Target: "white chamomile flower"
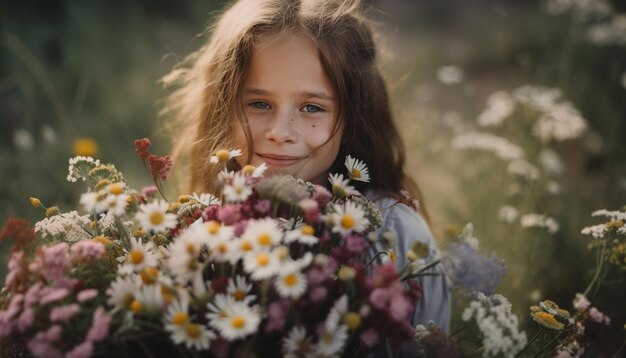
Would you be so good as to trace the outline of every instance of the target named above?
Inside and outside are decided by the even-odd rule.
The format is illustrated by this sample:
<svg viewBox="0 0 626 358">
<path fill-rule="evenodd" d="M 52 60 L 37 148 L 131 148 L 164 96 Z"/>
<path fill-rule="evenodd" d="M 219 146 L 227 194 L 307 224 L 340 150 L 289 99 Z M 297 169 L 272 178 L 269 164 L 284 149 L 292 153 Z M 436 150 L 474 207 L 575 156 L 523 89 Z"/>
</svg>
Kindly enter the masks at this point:
<svg viewBox="0 0 626 358">
<path fill-rule="evenodd" d="M 147 204 L 143 204 L 139 206 L 139 210 L 136 215 L 136 217 L 143 229 L 155 232 L 163 232 L 168 229 L 174 228 L 177 224 L 176 215 L 171 213 L 166 213 L 169 207 L 168 203 L 162 200 L 158 200 Z"/>
<path fill-rule="evenodd" d="M 129 309 L 131 304 L 135 299 L 140 289 L 141 284 L 136 275 L 122 277 L 118 276 L 111 284 L 106 291 L 108 297 L 107 302 L 109 305 L 114 307 L 114 310 Z"/>
<path fill-rule="evenodd" d="M 213 205 L 217 204 L 217 205 L 221 204 L 219 199 L 213 195 L 209 193 L 204 193 L 198 194 L 194 192 L 192 195 L 187 195 L 188 198 L 194 200 L 199 203 L 206 206 Z"/>
<path fill-rule="evenodd" d="M 107 204 L 106 200 L 108 195 L 103 191 L 98 192 L 93 192 L 83 193 L 79 201 L 80 203 L 87 212 L 94 212 L 97 214 L 105 212 L 107 209 Z"/>
<path fill-rule="evenodd" d="M 124 215 L 126 210 L 126 206 L 128 202 L 129 195 L 125 194 L 116 195 L 110 194 L 105 198 L 104 203 L 106 206 L 106 211 L 110 212 L 111 214 L 116 216 L 120 216 Z"/>
<path fill-rule="evenodd" d="M 221 149 L 223 150 L 218 150 L 214 155 L 210 157 L 210 163 L 216 164 L 219 163 L 225 163 L 229 160 L 242 154 L 242 151 L 238 149 L 234 150 L 225 150 Z"/>
<path fill-rule="evenodd" d="M 225 185 L 223 191 L 224 198 L 228 202 L 240 202 L 245 201 L 252 192 L 252 190 L 246 183 L 245 177 L 242 175 L 236 174 L 232 179 L 230 183 Z"/>
<path fill-rule="evenodd" d="M 281 242 L 282 238 L 282 231 L 276 221 L 270 218 L 263 218 L 249 221 L 244 232 L 241 236 L 242 239 L 249 239 L 253 244 L 256 249 L 267 250 Z"/>
<path fill-rule="evenodd" d="M 211 220 L 198 225 L 195 229 L 199 231 L 199 233 L 203 238 L 203 242 L 210 244 L 212 241 L 221 239 L 224 240 L 231 240 L 234 236 L 234 230 L 232 226 L 223 225 L 217 221 Z"/>
<path fill-rule="evenodd" d="M 203 246 L 201 239 L 197 233 L 198 230 L 190 229 L 180 234 L 168 247 L 168 258 L 167 262 L 168 266 L 179 282 L 186 282 L 192 279 L 203 270 L 203 264 L 198 260 L 202 252 Z"/>
<path fill-rule="evenodd" d="M 214 333 L 201 324 L 193 323 L 188 323 L 177 327 L 171 331 L 171 338 L 174 343 L 179 344 L 184 344 L 188 349 L 203 350 L 208 350 L 210 347 L 210 342 L 217 337 Z"/>
<path fill-rule="evenodd" d="M 346 201 L 343 205 L 335 205 L 335 213 L 328 214 L 328 218 L 333 226 L 332 231 L 337 232 L 344 236 L 345 236 L 353 232 L 361 232 L 365 230 L 368 222 L 362 209 L 357 205 L 350 201 Z"/>
<path fill-rule="evenodd" d="M 225 183 L 232 181 L 235 176 L 237 173 L 234 171 L 228 171 L 227 169 L 223 169 L 218 173 L 218 177 L 217 177 L 220 182 Z"/>
<path fill-rule="evenodd" d="M 227 293 L 236 301 L 245 302 L 243 303 L 249 304 L 256 299 L 256 295 L 248 295 L 254 286 L 251 283 L 247 282 L 244 276 L 237 275 L 234 280 L 230 277 L 229 282 L 227 289 Z"/>
<path fill-rule="evenodd" d="M 313 260 L 313 255 L 311 252 L 307 252 L 300 258 L 295 260 L 290 257 L 288 249 L 285 247 L 280 247 L 275 250 L 279 253 L 280 265 L 280 273 L 283 274 L 294 271 L 300 271 L 310 266 Z M 287 253 L 280 255 L 281 249 L 285 249 L 283 250 Z"/>
<path fill-rule="evenodd" d="M 369 182 L 370 179 L 368 169 L 363 161 L 359 160 L 348 155 L 345 161 L 345 165 L 349 173 L 349 179 L 364 182 Z"/>
<path fill-rule="evenodd" d="M 231 300 L 218 314 L 208 314 L 210 325 L 216 329 L 222 337 L 230 341 L 239 339 L 255 333 L 258 329 L 261 319 L 260 315 L 256 307 L 250 307 L 245 303 Z"/>
<path fill-rule="evenodd" d="M 305 276 L 301 272 L 297 271 L 292 271 L 281 274 L 277 276 L 274 282 L 274 286 L 281 297 L 290 298 L 297 298 L 301 296 L 306 290 L 307 286 L 307 282 Z"/>
<path fill-rule="evenodd" d="M 122 182 L 116 182 L 110 184 L 105 187 L 104 191 L 109 194 L 116 195 L 123 195 L 126 189 L 126 184 Z"/>
<path fill-rule="evenodd" d="M 262 164 L 257 167 L 256 167 L 252 165 L 245 165 L 242 169 L 242 174 L 247 175 L 255 178 L 259 178 L 263 176 L 268 167 L 265 163 L 262 163 Z"/>
<path fill-rule="evenodd" d="M 315 235 L 315 229 L 311 225 L 305 224 L 287 233 L 285 239 L 285 243 L 290 243 L 296 241 L 306 245 L 315 245 L 319 240 Z"/>
<path fill-rule="evenodd" d="M 152 314 L 161 313 L 164 302 L 163 297 L 161 284 L 155 284 L 153 285 L 143 285 L 137 293 L 130 305 L 130 310 L 135 314 Z"/>
<path fill-rule="evenodd" d="M 337 356 L 342 350 L 347 340 L 348 336 L 347 329 L 345 325 L 340 325 L 329 330 L 326 326 L 324 328 L 319 336 L 319 340 L 315 346 L 314 351 L 326 357 L 329 356 Z"/>
<path fill-rule="evenodd" d="M 332 192 L 335 196 L 342 197 L 353 195 L 359 195 L 359 191 L 356 191 L 354 187 L 349 185 L 349 179 L 344 179 L 343 174 L 329 174 L 329 180 L 331 184 Z"/>
<path fill-rule="evenodd" d="M 277 274 L 280 269 L 280 260 L 274 252 L 266 251 L 257 251 L 255 252 L 251 252 L 245 255 L 243 262 L 246 273 L 250 274 L 251 279 L 256 280 L 262 280 L 267 279 Z"/>
<path fill-rule="evenodd" d="M 283 338 L 282 351 L 285 357 L 299 357 L 308 356 L 309 353 L 311 353 L 312 344 L 310 339 L 306 335 L 306 329 L 301 326 L 294 326 L 290 331 L 287 337 Z"/>
<path fill-rule="evenodd" d="M 331 331 L 337 327 L 338 327 L 343 317 L 348 310 L 348 297 L 344 294 L 335 302 L 329 313 L 325 322 L 325 326 L 326 330 Z"/>
<path fill-rule="evenodd" d="M 144 244 L 141 238 L 130 237 L 131 246 L 129 250 L 124 250 L 127 255 L 118 258 L 122 263 L 118 271 L 121 273 L 130 273 L 134 272 L 136 273 L 141 272 L 144 268 L 157 266 L 158 258 L 158 252 L 154 244 L 150 241 Z"/>
</svg>

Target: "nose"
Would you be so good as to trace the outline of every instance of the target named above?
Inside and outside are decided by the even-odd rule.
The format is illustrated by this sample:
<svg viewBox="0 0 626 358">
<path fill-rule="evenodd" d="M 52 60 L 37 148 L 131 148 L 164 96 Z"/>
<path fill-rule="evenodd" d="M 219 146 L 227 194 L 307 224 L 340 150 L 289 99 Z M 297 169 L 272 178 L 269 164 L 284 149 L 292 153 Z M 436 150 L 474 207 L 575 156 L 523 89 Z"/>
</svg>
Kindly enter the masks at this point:
<svg viewBox="0 0 626 358">
<path fill-rule="evenodd" d="M 266 131 L 265 138 L 270 141 L 278 144 L 289 143 L 295 143 L 297 138 L 297 134 L 294 128 L 293 122 L 295 121 L 293 113 L 289 111 L 284 111 L 275 115 L 272 119 L 269 126 Z"/>
</svg>

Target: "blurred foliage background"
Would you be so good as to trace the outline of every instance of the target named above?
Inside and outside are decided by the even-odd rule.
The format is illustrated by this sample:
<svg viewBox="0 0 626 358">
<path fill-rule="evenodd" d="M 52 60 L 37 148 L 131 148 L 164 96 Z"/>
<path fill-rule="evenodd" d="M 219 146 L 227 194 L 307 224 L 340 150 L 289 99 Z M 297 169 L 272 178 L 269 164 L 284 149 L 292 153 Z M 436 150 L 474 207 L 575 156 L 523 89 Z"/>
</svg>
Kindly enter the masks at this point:
<svg viewBox="0 0 626 358">
<path fill-rule="evenodd" d="M 370 0 L 371 15 L 379 24 L 382 67 L 389 80 L 394 109 L 408 147 L 409 168 L 419 182 L 432 218 L 431 225 L 442 246 L 469 221 L 484 251 L 494 251 L 506 260 L 508 271 L 497 291 L 510 298 L 518 315 L 528 324 L 528 306 L 548 297 L 567 308 L 576 292 L 582 292 L 590 281 L 595 263 L 593 253 L 586 248 L 590 238 L 580 234 L 581 228 L 600 222 L 590 214 L 600 208 L 615 210 L 626 205 L 626 22 L 619 14 L 626 13 L 626 2 L 610 1 L 610 12 L 596 5 L 606 2 L 501 0 Z M 226 1 L 73 1 L 3 0 L 0 9 L 0 222 L 12 215 L 38 221 L 43 213 L 29 205 L 28 196 L 38 197 L 45 205 L 58 205 L 64 212 L 76 207 L 83 186 L 66 182 L 67 160 L 78 151 L 115 164 L 135 189 L 150 183 L 133 151 L 133 139 L 151 136 L 159 154 L 167 153 L 167 139 L 158 135 L 158 101 L 162 94 L 156 82 L 180 59 L 203 44 L 202 33 L 214 13 L 223 7 Z M 560 89 L 563 100 L 571 102 L 588 124 L 586 131 L 574 139 L 538 143 L 528 126 L 520 125 L 534 114 L 516 112 L 505 127 L 481 129 L 476 120 L 486 107 L 489 96 L 496 91 L 512 91 L 525 85 Z M 542 168 L 538 180 L 518 180 L 507 173 L 507 163 L 489 152 L 454 149 L 454 137 L 472 131 L 490 132 L 499 135 L 535 154 L 545 147 L 557 155 L 561 169 L 549 174 Z M 615 351 L 623 339 L 623 324 L 626 319 L 624 269 L 614 268 L 608 275 L 609 283 L 592 296 L 595 305 L 612 316 L 613 325 L 595 333 L 597 340 L 607 343 L 607 352 Z M 514 206 L 520 213 L 540 213 L 554 218 L 560 227 L 554 234 L 540 228 L 522 228 L 520 223 L 498 220 L 502 205 Z M 577 8 L 576 3 L 592 4 L 591 9 Z M 463 307 L 455 307 L 457 317 Z"/>
</svg>

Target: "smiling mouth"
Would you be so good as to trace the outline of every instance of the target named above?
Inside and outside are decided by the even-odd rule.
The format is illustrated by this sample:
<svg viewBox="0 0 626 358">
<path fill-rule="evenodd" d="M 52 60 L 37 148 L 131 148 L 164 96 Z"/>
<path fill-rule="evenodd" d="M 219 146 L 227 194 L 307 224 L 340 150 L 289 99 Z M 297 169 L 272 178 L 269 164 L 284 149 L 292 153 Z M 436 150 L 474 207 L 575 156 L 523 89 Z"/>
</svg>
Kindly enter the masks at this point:
<svg viewBox="0 0 626 358">
<path fill-rule="evenodd" d="M 281 155 L 265 153 L 254 153 L 258 156 L 270 167 L 287 167 L 292 165 L 298 161 L 305 158 L 304 157 L 300 157 Z"/>
</svg>

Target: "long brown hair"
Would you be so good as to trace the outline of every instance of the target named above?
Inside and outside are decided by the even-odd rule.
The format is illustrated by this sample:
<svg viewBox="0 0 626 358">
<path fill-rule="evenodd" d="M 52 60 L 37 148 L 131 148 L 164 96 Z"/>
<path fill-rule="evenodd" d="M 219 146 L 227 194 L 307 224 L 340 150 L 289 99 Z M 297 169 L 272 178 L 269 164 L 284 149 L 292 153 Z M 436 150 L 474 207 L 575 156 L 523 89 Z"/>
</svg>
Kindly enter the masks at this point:
<svg viewBox="0 0 626 358">
<path fill-rule="evenodd" d="M 174 159 L 188 168 L 187 191 L 214 191 L 214 180 L 219 169 L 209 163 L 210 155 L 219 149 L 232 147 L 232 120 L 238 120 L 246 127 L 240 100 L 243 83 L 251 60 L 253 47 L 260 37 L 298 31 L 309 37 L 317 45 L 321 63 L 337 93 L 339 106 L 339 116 L 343 130 L 340 151 L 330 171 L 344 173 L 343 162 L 347 154 L 364 161 L 369 168 L 371 181 L 367 188 L 394 196 L 403 188 L 416 198 L 421 199 L 418 187 L 405 170 L 405 148 L 392 117 L 387 88 L 376 62 L 377 51 L 369 22 L 365 16 L 359 0 L 241 0 L 233 3 L 208 30 L 209 42 L 199 50 L 189 56 L 161 81 L 173 91 L 166 99 L 163 114 L 172 133 Z"/>
</svg>

